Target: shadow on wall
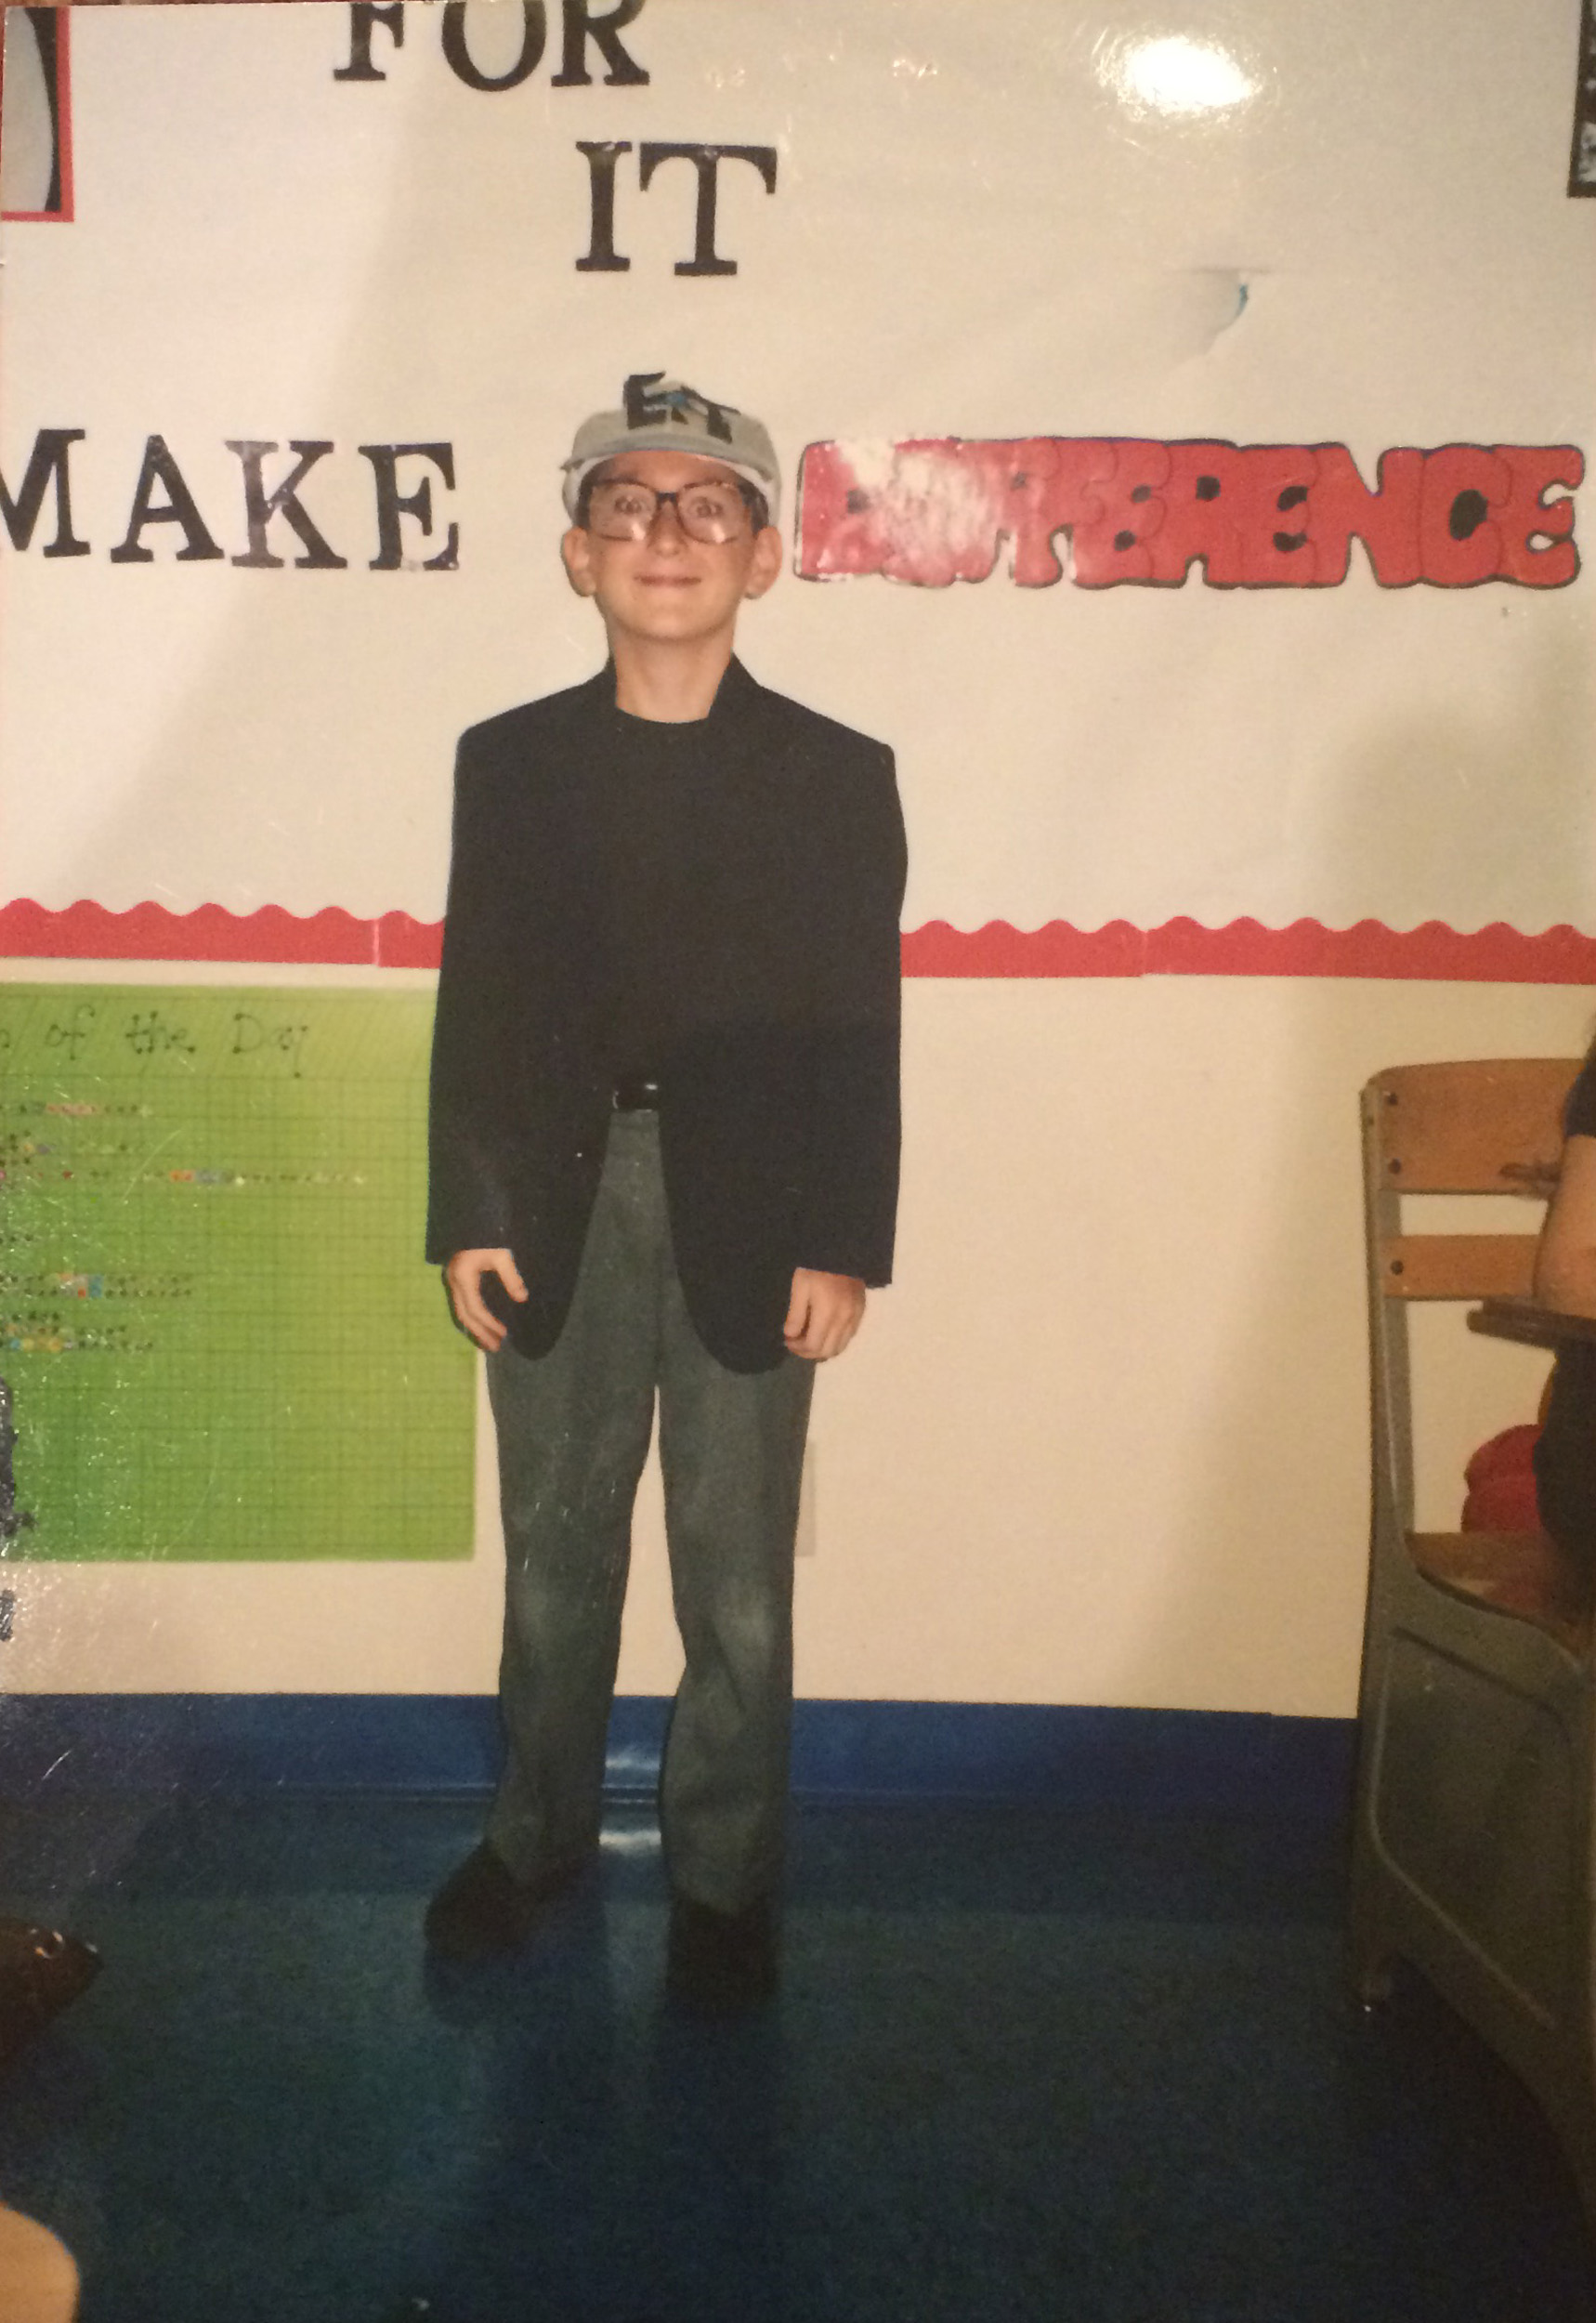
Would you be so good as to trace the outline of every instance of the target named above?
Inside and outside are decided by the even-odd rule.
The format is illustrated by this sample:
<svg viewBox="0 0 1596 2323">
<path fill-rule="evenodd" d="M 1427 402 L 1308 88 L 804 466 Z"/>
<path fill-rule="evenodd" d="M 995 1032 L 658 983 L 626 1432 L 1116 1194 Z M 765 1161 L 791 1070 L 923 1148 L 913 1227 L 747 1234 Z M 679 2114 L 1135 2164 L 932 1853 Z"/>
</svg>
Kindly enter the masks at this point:
<svg viewBox="0 0 1596 2323">
<path fill-rule="evenodd" d="M 57 104 L 59 34 L 55 8 L 7 7 L 4 16 L 3 118 L 0 122 L 0 211 L 7 215 L 37 216 L 61 212 L 63 186 Z"/>
</svg>

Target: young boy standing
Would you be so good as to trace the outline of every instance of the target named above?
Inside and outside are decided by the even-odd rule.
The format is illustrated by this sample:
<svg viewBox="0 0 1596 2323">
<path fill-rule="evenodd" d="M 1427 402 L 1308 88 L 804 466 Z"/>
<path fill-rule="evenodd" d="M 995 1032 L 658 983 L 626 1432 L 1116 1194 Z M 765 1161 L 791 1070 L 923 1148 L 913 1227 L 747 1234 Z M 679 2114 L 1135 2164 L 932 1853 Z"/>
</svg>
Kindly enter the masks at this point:
<svg viewBox="0 0 1596 2323">
<path fill-rule="evenodd" d="M 778 472 L 768 433 L 753 418 L 652 374 L 627 380 L 622 408 L 583 422 L 565 466 L 565 571 L 603 618 L 610 658 L 595 678 L 472 728 L 459 744 L 452 860 L 434 1045 L 428 1259 L 443 1265 L 456 1320 L 486 1351 L 499 1449 L 508 1588 L 500 1694 L 508 1756 L 483 1841 L 432 1900 L 425 1931 L 435 1952 L 462 1959 L 521 1943 L 546 1901 L 579 1877 L 595 1851 L 634 1493 L 658 1406 L 674 1605 L 686 1655 L 663 1757 L 660 1808 L 672 1900 L 667 1989 L 688 2005 L 749 2006 L 773 1990 L 791 1719 L 792 1559 L 813 1365 L 844 1351 L 891 1266 L 898 1156 L 898 925 L 906 855 L 889 750 L 755 684 L 733 655 L 739 612 L 778 577 Z"/>
</svg>

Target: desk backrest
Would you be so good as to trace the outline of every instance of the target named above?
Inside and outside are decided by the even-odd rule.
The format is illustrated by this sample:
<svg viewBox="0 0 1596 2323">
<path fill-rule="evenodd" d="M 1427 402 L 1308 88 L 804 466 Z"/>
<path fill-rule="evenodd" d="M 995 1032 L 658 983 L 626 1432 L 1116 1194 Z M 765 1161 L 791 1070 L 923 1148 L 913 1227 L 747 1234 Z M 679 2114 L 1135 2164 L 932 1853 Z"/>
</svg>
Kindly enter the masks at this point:
<svg viewBox="0 0 1596 2323">
<path fill-rule="evenodd" d="M 1366 1158 L 1376 1281 L 1383 1296 L 1401 1300 L 1523 1296 L 1529 1291 L 1536 1234 L 1423 1234 L 1408 1217 L 1398 1230 L 1397 1201 L 1409 1195 L 1550 1193 L 1562 1150 L 1562 1109 L 1579 1060 L 1569 1058 L 1508 1058 L 1428 1064 L 1391 1069 L 1375 1076 L 1364 1092 Z"/>
</svg>

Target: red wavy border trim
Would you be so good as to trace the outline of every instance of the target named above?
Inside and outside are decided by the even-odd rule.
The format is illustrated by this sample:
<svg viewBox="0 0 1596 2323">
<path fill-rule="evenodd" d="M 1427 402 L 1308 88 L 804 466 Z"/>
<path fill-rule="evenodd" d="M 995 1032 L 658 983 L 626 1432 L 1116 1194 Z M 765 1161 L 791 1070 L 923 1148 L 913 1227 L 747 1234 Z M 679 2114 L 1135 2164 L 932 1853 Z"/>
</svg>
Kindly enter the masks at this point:
<svg viewBox="0 0 1596 2323">
<path fill-rule="evenodd" d="M 938 920 L 903 937 L 904 972 L 919 976 L 1016 978 L 1163 975 L 1288 977 L 1568 984 L 1596 984 L 1596 939 L 1564 925 L 1531 936 L 1498 922 L 1476 931 L 1459 931 L 1434 921 L 1400 931 L 1370 919 L 1339 929 L 1304 918 L 1284 927 L 1269 927 L 1249 917 L 1214 928 L 1183 916 L 1145 931 L 1119 920 L 1094 931 L 1080 931 L 1058 921 L 1028 932 L 994 920 L 976 931 L 961 931 Z"/>
<path fill-rule="evenodd" d="M 212 903 L 180 914 L 148 900 L 118 913 L 88 899 L 53 912 L 25 899 L 0 907 L 0 957 L 238 962 L 437 967 L 442 923 L 421 923 L 403 912 L 388 912 L 376 919 L 360 919 L 335 906 L 303 918 L 272 905 L 241 916 Z"/>
<path fill-rule="evenodd" d="M 1179 917 L 1147 931 L 1116 920 L 1095 930 L 1079 930 L 1060 920 L 1026 931 L 998 919 L 968 931 L 936 920 L 903 936 L 904 973 L 915 977 L 1008 978 L 1174 975 L 1346 978 L 1596 985 L 1596 939 L 1563 925 L 1531 936 L 1498 923 L 1476 931 L 1459 931 L 1435 921 L 1400 931 L 1370 919 L 1339 930 L 1309 919 L 1274 929 L 1248 917 L 1217 928 Z M 212 903 L 179 914 L 149 901 L 117 912 L 86 899 L 59 912 L 22 899 L 0 907 L 0 956 L 24 959 L 144 960 L 432 967 L 438 964 L 441 924 L 419 922 L 400 912 L 362 920 L 334 906 L 303 918 L 273 905 L 242 916 Z"/>
</svg>

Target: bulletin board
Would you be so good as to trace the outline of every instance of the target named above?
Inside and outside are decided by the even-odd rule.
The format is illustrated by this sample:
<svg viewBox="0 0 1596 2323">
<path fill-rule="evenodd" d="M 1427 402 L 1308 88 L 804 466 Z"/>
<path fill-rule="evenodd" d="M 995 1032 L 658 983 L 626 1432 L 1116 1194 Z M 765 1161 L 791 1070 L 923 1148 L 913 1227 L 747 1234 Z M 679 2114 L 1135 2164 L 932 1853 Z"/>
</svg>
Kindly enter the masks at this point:
<svg viewBox="0 0 1596 2323">
<path fill-rule="evenodd" d="M 33 1516 L 15 1550 L 41 1559 L 463 1558 L 471 1553 L 474 1385 L 468 1348 L 447 1326 L 438 1278 L 417 1264 L 417 1224 L 424 1204 L 425 1067 L 432 1005 L 427 993 L 38 984 L 0 988 L 0 1364 L 13 1395 L 17 1502 Z"/>
</svg>

